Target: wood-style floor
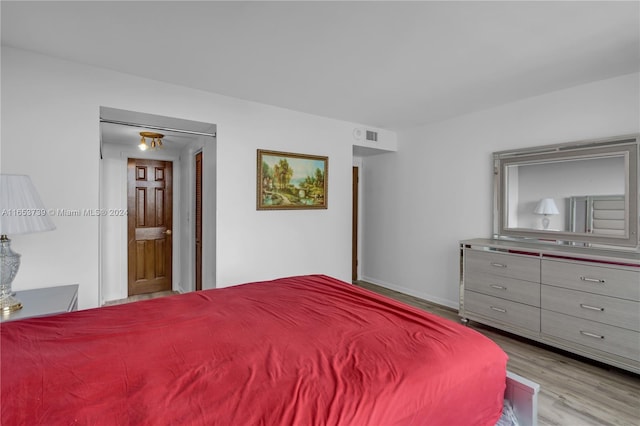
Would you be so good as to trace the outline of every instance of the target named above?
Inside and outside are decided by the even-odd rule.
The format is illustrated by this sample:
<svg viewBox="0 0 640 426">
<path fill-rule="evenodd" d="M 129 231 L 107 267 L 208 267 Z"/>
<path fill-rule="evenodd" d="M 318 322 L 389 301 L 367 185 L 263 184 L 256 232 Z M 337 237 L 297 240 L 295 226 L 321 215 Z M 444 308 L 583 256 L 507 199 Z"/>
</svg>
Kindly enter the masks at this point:
<svg viewBox="0 0 640 426">
<path fill-rule="evenodd" d="M 491 328 L 471 321 L 469 326 L 495 341 L 509 356 L 508 369 L 513 372 L 540 384 L 540 391 L 538 395 L 538 425 L 580 426 L 585 425 L 613 425 L 636 426 L 640 425 L 640 376 L 632 373 L 596 362 Z M 358 280 L 354 284 L 446 318 L 459 322 L 457 311 L 391 290 Z"/>
<path fill-rule="evenodd" d="M 176 291 L 162 291 L 160 292 L 150 293 L 137 295 L 128 297 L 128 298 L 110 301 L 105 302 L 102 306 L 109 306 L 122 304 L 134 302 L 144 300 L 153 299 L 159 297 L 174 295 L 179 293 Z"/>
</svg>

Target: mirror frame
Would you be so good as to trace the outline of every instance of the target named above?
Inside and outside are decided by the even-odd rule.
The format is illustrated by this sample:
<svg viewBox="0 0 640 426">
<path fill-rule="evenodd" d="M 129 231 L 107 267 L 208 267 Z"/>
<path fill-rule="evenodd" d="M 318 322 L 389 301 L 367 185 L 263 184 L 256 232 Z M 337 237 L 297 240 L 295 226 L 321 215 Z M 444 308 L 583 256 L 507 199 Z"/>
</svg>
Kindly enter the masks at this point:
<svg viewBox="0 0 640 426">
<path fill-rule="evenodd" d="M 493 153 L 494 168 L 493 211 L 493 238 L 502 239 L 525 239 L 529 241 L 544 243 L 562 244 L 585 247 L 597 246 L 607 248 L 639 251 L 640 241 L 638 235 L 639 221 L 639 187 L 638 178 L 640 143 L 640 135 L 628 135 L 612 138 L 550 145 Z M 523 228 L 509 228 L 505 226 L 508 213 L 507 194 L 508 188 L 506 171 L 508 166 L 574 159 L 591 159 L 614 156 L 623 154 L 625 159 L 625 234 L 621 236 L 598 234 Z"/>
</svg>

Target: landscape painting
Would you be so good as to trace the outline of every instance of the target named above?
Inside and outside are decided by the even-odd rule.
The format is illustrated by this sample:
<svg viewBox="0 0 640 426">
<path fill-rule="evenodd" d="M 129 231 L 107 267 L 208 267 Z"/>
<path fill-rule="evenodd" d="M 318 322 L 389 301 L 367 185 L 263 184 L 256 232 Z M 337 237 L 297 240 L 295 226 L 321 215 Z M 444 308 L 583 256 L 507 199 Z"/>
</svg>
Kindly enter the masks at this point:
<svg viewBox="0 0 640 426">
<path fill-rule="evenodd" d="M 327 209 L 328 157 L 261 150 L 257 150 L 257 210 L 283 209 Z"/>
</svg>

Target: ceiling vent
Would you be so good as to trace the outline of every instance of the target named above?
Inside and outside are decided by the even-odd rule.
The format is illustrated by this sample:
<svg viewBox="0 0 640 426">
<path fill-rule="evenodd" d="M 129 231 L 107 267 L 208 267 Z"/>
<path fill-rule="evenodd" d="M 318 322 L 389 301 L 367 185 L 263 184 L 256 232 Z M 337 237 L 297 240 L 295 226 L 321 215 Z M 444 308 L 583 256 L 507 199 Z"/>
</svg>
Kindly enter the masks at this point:
<svg viewBox="0 0 640 426">
<path fill-rule="evenodd" d="M 363 139 L 370 142 L 377 142 L 378 140 L 378 132 L 361 128 L 355 128 L 353 132 L 353 135 L 356 140 L 361 140 Z"/>
<path fill-rule="evenodd" d="M 366 133 L 366 140 L 368 141 L 377 142 L 378 138 L 378 133 L 374 131 L 367 130 Z"/>
</svg>

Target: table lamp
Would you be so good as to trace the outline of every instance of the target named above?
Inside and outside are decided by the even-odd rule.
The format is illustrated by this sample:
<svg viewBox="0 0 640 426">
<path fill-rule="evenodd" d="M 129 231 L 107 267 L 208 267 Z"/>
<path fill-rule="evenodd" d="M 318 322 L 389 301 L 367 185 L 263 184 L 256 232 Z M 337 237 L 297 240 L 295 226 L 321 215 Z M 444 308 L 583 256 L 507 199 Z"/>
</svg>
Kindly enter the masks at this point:
<svg viewBox="0 0 640 426">
<path fill-rule="evenodd" d="M 549 226 L 550 221 L 547 215 L 556 215 L 560 213 L 553 199 L 551 198 L 544 198 L 539 201 L 534 211 L 535 214 L 540 214 L 545 216 L 542 219 L 543 229 L 547 230 Z"/>
<path fill-rule="evenodd" d="M 22 303 L 12 294 L 11 287 L 20 265 L 20 254 L 14 253 L 10 246 L 11 241 L 7 236 L 47 231 L 56 229 L 29 176 L 23 175 L 0 174 L 0 313 L 6 314 L 22 308 Z"/>
</svg>

